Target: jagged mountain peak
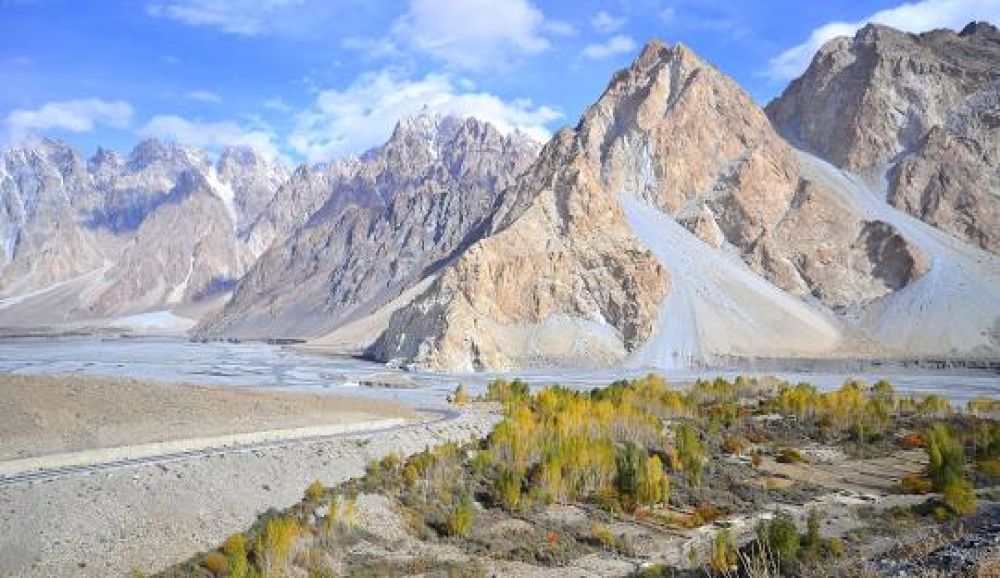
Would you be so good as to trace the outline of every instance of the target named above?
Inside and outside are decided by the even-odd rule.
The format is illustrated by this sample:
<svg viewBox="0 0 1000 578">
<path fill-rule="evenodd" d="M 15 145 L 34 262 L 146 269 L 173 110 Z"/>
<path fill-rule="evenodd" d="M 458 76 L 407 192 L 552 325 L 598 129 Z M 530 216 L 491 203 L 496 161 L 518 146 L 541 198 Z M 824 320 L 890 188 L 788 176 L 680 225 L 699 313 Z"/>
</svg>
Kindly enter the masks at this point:
<svg viewBox="0 0 1000 578">
<path fill-rule="evenodd" d="M 1000 30 L 994 24 L 984 21 L 973 21 L 968 24 L 959 32 L 959 36 L 982 35 L 996 37 L 1000 37 Z"/>
<path fill-rule="evenodd" d="M 178 167 L 182 165 L 206 167 L 208 163 L 208 156 L 203 150 L 185 147 L 171 141 L 166 141 L 156 138 L 148 138 L 137 144 L 130 153 L 126 163 L 128 170 L 133 171 L 141 171 L 155 165 L 174 166 Z"/>
<path fill-rule="evenodd" d="M 88 161 L 88 165 L 92 167 L 103 166 L 109 166 L 118 167 L 123 166 L 125 161 L 119 153 L 111 149 L 106 148 L 102 146 L 98 146 L 95 152 Z"/>
<path fill-rule="evenodd" d="M 995 159 L 1000 149 L 1000 131 L 995 123 L 1000 81 L 1000 35 L 992 24 L 972 23 L 959 32 L 941 29 L 914 35 L 880 25 L 868 25 L 852 37 L 832 40 L 817 53 L 808 69 L 766 108 L 769 116 L 783 136 L 818 155 L 877 184 L 890 202 L 923 220 L 987 250 L 1000 254 L 1000 196 Z"/>
</svg>

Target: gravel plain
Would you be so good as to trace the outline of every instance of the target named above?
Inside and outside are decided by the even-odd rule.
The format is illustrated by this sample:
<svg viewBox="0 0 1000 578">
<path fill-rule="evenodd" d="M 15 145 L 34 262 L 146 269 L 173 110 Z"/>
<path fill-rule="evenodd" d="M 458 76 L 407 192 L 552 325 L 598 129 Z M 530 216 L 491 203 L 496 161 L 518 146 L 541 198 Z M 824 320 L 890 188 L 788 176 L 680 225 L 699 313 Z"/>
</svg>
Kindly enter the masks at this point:
<svg viewBox="0 0 1000 578">
<path fill-rule="evenodd" d="M 160 464 L 104 470 L 46 481 L 0 486 L 0 577 L 125 576 L 136 569 L 150 573 L 220 543 L 226 536 L 250 526 L 257 516 L 271 508 L 285 509 L 299 500 L 306 486 L 315 478 L 328 485 L 362 474 L 366 462 L 396 452 L 406 455 L 446 441 L 462 441 L 486 434 L 500 417 L 495 411 L 480 407 L 463 409 L 455 416 L 424 415 L 406 426 L 383 431 L 296 442 L 251 450 L 226 449 L 205 457 Z M 20 453 L 11 449 L 7 432 L 0 438 L 9 457 Z M 393 405 L 381 406 L 391 413 Z"/>
</svg>

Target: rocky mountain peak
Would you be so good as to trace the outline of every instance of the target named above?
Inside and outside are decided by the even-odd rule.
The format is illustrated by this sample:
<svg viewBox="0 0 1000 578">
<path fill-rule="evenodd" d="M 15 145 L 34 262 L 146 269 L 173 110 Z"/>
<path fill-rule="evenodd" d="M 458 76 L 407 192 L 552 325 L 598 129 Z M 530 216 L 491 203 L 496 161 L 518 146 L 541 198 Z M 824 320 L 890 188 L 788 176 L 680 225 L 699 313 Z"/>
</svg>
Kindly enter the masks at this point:
<svg viewBox="0 0 1000 578">
<path fill-rule="evenodd" d="M 104 166 L 111 167 L 121 167 L 124 165 L 124 161 L 119 153 L 115 151 L 99 145 L 93 156 L 88 161 L 88 166 L 93 167 L 100 167 Z"/>
<path fill-rule="evenodd" d="M 968 24 L 960 31 L 959 36 L 964 37 L 975 35 L 979 35 L 996 38 L 1000 38 L 1000 30 L 994 25 L 985 21 L 973 21 Z"/>
<path fill-rule="evenodd" d="M 993 252 L 1000 252 L 1000 194 L 996 151 L 1000 151 L 1000 131 L 996 104 L 1000 90 L 1000 35 L 992 24 L 973 22 L 958 33 L 946 29 L 911 35 L 882 25 L 867 25 L 851 39 L 836 39 L 825 45 L 802 76 L 791 83 L 779 98 L 768 105 L 767 111 L 775 126 L 785 137 L 835 164 L 885 186 L 888 201 L 923 220 Z"/>
</svg>

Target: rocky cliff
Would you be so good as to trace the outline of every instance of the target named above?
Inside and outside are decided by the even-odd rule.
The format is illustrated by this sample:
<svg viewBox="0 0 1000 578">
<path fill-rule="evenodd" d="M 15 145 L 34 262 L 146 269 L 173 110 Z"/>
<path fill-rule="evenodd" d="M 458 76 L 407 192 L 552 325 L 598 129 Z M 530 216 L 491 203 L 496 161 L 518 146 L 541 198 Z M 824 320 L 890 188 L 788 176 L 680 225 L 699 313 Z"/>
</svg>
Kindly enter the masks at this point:
<svg viewBox="0 0 1000 578">
<path fill-rule="evenodd" d="M 448 116 L 420 116 L 400 121 L 387 143 L 357 159 L 332 164 L 321 175 L 304 168 L 297 173 L 295 191 L 312 191 L 311 182 L 322 182 L 325 202 L 311 215 L 271 208 L 262 216 L 280 228 L 302 222 L 287 238 L 276 241 L 240 281 L 232 299 L 220 314 L 204 322 L 197 333 L 202 336 L 275 337 L 314 337 L 374 311 L 440 268 L 480 230 L 494 210 L 497 196 L 534 157 L 535 145 L 516 134 L 505 137 L 487 122 Z"/>
<path fill-rule="evenodd" d="M 681 45 L 670 47 L 656 41 L 647 46 L 631 67 L 616 74 L 600 99 L 586 111 L 576 129 L 562 131 L 546 146 L 535 165 L 505 194 L 488 230 L 421 297 L 394 314 L 388 328 L 367 352 L 375 358 L 414 366 L 456 369 L 496 368 L 559 363 L 598 365 L 622 361 L 652 341 L 678 355 L 748 352 L 781 355 L 828 353 L 840 347 L 841 329 L 830 310 L 863 307 L 921 277 L 926 267 L 923 257 L 890 223 L 866 217 L 820 185 L 803 178 L 794 150 L 774 132 L 764 113 L 737 84 Z M 719 255 L 732 275 L 720 279 L 678 249 L 692 233 L 703 242 L 684 249 Z M 814 306 L 781 292 L 735 284 L 753 271 Z M 729 322 L 748 339 L 733 350 L 726 320 L 710 315 L 709 310 L 732 309 Z M 678 239 L 658 215 L 688 228 Z M 666 298 L 683 293 L 690 297 L 680 303 Z"/>
<path fill-rule="evenodd" d="M 960 32 L 938 30 L 916 35 L 877 25 L 866 26 L 852 38 L 836 38 L 822 47 L 803 76 L 795 81 L 766 110 L 782 134 L 837 165 L 858 174 L 885 188 L 889 203 L 960 238 L 995 253 L 1000 252 L 1000 76 L 1000 31 L 989 23 L 972 23 Z"/>
<path fill-rule="evenodd" d="M 86 164 L 71 147 L 48 138 L 29 145 L 4 151 L 0 177 L 0 228 L 5 243 L 0 277 L 0 321 L 5 324 L 35 324 L 110 317 L 192 303 L 229 290 L 242 271 L 240 263 L 255 260 L 256 256 L 238 230 L 241 222 L 247 227 L 272 199 L 286 172 L 282 164 L 246 149 L 229 149 L 213 164 L 203 152 L 152 140 L 143 141 L 127 157 L 101 148 Z"/>
</svg>

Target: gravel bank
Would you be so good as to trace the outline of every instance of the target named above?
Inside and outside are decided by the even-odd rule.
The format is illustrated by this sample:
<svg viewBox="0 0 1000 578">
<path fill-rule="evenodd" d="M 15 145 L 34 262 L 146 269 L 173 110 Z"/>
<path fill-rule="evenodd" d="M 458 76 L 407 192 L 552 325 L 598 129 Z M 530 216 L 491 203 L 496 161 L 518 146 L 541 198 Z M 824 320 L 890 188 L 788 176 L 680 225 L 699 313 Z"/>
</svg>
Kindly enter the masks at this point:
<svg viewBox="0 0 1000 578">
<path fill-rule="evenodd" d="M 110 377 L 91 377 L 76 375 L 37 376 L 0 374 L 0 457 L 0 461 L 92 449 L 276 430 L 373 421 L 384 418 L 413 418 L 416 414 L 407 406 L 398 402 L 329 395 L 308 395 L 233 388 L 168 384 Z"/>
<path fill-rule="evenodd" d="M 298 501 L 309 482 L 315 478 L 330 485 L 361 474 L 367 461 L 395 452 L 406 455 L 439 443 L 486 435 L 500 416 L 483 408 L 466 408 L 457 419 L 370 434 L 346 436 L 332 440 L 303 442 L 281 447 L 219 455 L 171 464 L 99 472 L 88 476 L 0 488 L 0 576 L 124 576 L 134 569 L 153 571 L 182 560 L 196 552 L 218 544 L 228 535 L 247 528 L 258 515 L 270 508 L 286 508 Z"/>
</svg>

